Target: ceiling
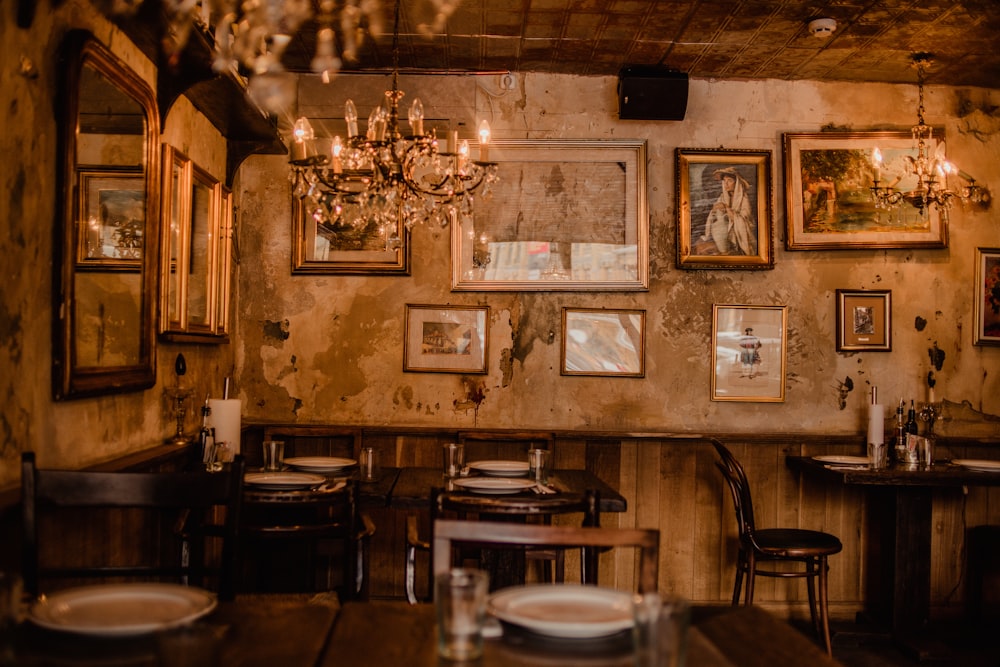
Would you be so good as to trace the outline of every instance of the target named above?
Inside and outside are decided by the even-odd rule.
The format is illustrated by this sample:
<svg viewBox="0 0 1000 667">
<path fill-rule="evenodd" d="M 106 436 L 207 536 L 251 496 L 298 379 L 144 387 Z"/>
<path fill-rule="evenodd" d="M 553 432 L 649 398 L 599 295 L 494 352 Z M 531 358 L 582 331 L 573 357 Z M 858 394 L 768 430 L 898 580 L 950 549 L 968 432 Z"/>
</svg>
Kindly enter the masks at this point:
<svg viewBox="0 0 1000 667">
<path fill-rule="evenodd" d="M 925 51 L 933 56 L 926 80 L 932 83 L 1000 88 L 1000 2 L 993 0 L 462 0 L 443 33 L 427 39 L 416 27 L 433 17 L 432 0 L 402 0 L 399 41 L 399 69 L 439 72 L 546 72 L 601 76 L 616 75 L 624 65 L 653 65 L 683 71 L 696 78 L 904 82 L 916 82 L 912 54 Z M 393 2 L 382 0 L 386 33 L 363 44 L 358 63 L 345 63 L 344 71 L 391 70 Z M 286 53 L 285 66 L 292 71 L 308 71 L 317 27 L 313 23 L 302 28 Z M 833 18 L 839 27 L 826 38 L 813 37 L 806 25 L 814 18 Z"/>
</svg>

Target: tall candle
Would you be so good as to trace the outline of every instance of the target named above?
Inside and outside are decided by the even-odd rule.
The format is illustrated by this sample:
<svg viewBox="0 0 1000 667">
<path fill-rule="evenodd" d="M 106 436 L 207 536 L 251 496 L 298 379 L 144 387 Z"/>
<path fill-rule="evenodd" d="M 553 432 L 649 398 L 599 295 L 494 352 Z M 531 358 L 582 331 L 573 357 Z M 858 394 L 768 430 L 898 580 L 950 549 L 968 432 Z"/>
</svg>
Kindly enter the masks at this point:
<svg viewBox="0 0 1000 667">
<path fill-rule="evenodd" d="M 241 399 L 209 399 L 209 405 L 211 412 L 208 421 L 208 426 L 215 428 L 215 443 L 228 443 L 230 448 L 227 457 L 240 453 L 241 421 Z"/>
</svg>

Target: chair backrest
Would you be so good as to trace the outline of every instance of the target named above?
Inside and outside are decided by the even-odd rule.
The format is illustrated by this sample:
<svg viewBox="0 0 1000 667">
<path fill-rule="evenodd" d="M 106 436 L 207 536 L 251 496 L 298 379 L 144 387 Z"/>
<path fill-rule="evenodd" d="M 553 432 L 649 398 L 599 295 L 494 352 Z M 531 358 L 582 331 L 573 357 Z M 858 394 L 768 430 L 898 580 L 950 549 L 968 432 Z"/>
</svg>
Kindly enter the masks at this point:
<svg viewBox="0 0 1000 667">
<path fill-rule="evenodd" d="M 238 545 L 243 493 L 242 484 L 246 464 L 240 454 L 224 471 L 211 473 L 201 470 L 190 472 L 101 472 L 78 470 L 38 469 L 33 451 L 22 455 L 22 485 L 23 576 L 25 588 L 32 596 L 40 593 L 40 581 L 54 579 L 107 579 L 112 578 L 148 580 L 170 579 L 202 586 L 209 571 L 218 571 L 218 593 L 221 600 L 234 598 L 238 564 Z M 92 517 L 97 508 L 118 513 L 103 524 L 111 530 L 123 533 L 136 524 L 128 522 L 141 517 L 142 533 L 147 528 L 172 527 L 174 535 L 88 535 L 88 540 L 135 545 L 126 558 L 110 555 L 115 549 L 75 549 L 73 544 L 47 544 L 40 534 L 40 527 L 66 525 L 48 522 L 50 515 L 82 508 Z M 206 538 L 222 538 L 218 567 L 208 568 Z M 51 563 L 49 557 L 57 553 L 67 554 L 68 563 Z M 215 517 L 224 508 L 221 524 Z"/>
<path fill-rule="evenodd" d="M 731 491 L 739 534 L 741 540 L 751 540 L 755 527 L 754 513 L 751 493 L 743 467 L 727 448 L 717 441 L 713 440 L 713 444 L 720 453 L 721 461 L 715 461 Z"/>
<path fill-rule="evenodd" d="M 591 549 L 595 554 L 598 548 L 629 547 L 638 549 L 639 555 L 638 592 L 656 592 L 658 585 L 658 567 L 659 529 L 645 529 L 559 526 L 496 522 L 449 520 L 438 519 L 434 522 L 432 546 L 432 567 L 435 574 L 446 572 L 452 565 L 453 548 L 457 546 L 500 547 L 572 548 Z M 595 579 L 584 583 L 596 583 L 596 567 L 594 567 Z"/>
<path fill-rule="evenodd" d="M 341 426 L 274 426 L 264 428 L 263 440 L 279 440 L 285 442 L 284 453 L 285 458 L 298 457 L 327 456 L 345 458 L 357 458 L 360 452 L 362 438 L 360 428 Z M 262 451 L 259 445 L 250 447 L 246 453 L 247 465 L 252 468 L 262 465 Z"/>
</svg>

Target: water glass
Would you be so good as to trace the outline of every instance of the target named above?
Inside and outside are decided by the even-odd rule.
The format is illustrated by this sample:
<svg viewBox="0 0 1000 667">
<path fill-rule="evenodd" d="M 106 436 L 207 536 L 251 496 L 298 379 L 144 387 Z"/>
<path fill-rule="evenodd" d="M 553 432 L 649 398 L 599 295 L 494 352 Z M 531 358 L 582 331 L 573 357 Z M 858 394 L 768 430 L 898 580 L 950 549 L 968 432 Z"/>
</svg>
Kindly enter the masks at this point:
<svg viewBox="0 0 1000 667">
<path fill-rule="evenodd" d="M 528 453 L 529 477 L 539 484 L 547 484 L 550 470 L 550 452 L 545 449 L 539 449 L 530 449 Z"/>
<path fill-rule="evenodd" d="M 448 443 L 443 446 L 443 470 L 445 477 L 452 478 L 461 476 L 464 465 L 464 445 L 457 443 Z"/>
<path fill-rule="evenodd" d="M 483 627 L 485 622 L 489 575 L 484 571 L 458 568 L 436 575 L 434 596 L 438 636 L 438 653 L 447 660 L 474 660 L 483 654 Z"/>
<path fill-rule="evenodd" d="M 284 442 L 275 440 L 265 440 L 263 443 L 263 460 L 264 464 L 263 469 L 266 471 L 278 471 L 282 469 L 284 454 Z"/>
<path fill-rule="evenodd" d="M 633 602 L 635 618 L 634 632 L 636 667 L 684 667 L 686 657 L 688 628 L 690 623 L 690 606 L 687 601 L 677 597 L 661 596 L 656 593 L 648 593 L 641 595 L 636 595 Z"/>
<path fill-rule="evenodd" d="M 365 447 L 360 450 L 359 463 L 360 477 L 362 481 L 371 482 L 377 480 L 378 472 L 375 451 L 373 447 Z"/>
<path fill-rule="evenodd" d="M 878 470 L 887 468 L 888 464 L 888 446 L 884 443 L 868 443 L 867 448 L 869 465 L 871 469 Z"/>
</svg>

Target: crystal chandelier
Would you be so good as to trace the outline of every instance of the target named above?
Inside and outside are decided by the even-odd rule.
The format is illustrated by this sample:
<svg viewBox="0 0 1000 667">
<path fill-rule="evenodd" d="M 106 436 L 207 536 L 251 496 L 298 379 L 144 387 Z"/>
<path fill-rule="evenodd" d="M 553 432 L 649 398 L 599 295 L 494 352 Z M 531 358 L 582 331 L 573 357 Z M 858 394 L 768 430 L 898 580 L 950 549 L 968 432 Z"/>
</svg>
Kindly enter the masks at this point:
<svg viewBox="0 0 1000 667">
<path fill-rule="evenodd" d="M 990 198 L 989 191 L 976 183 L 975 179 L 945 159 L 943 154 L 944 142 L 939 143 L 934 155 L 930 154 L 930 144 L 933 138 L 933 129 L 924 121 L 924 86 L 925 72 L 930 62 L 930 54 L 920 53 L 913 55 L 913 63 L 917 70 L 918 92 L 917 124 L 910 128 L 917 153 L 916 156 L 906 156 L 906 176 L 916 177 L 916 186 L 910 191 L 900 191 L 895 187 L 902 177 L 898 177 L 889 185 L 881 185 L 882 155 L 878 148 L 873 149 L 872 162 L 874 177 L 870 189 L 876 209 L 893 210 L 905 201 L 917 209 L 925 217 L 934 205 L 945 215 L 956 197 L 963 203 L 986 204 Z M 964 182 L 956 189 L 950 189 L 948 179 L 953 175 Z"/>
<path fill-rule="evenodd" d="M 392 50 L 393 58 L 392 86 L 369 116 L 365 133 L 360 134 L 356 107 L 350 99 L 345 104 L 346 137 L 317 138 L 309 120 L 303 116 L 296 121 L 290 146 L 290 174 L 294 195 L 301 200 L 307 213 L 315 222 L 333 227 L 376 228 L 381 231 L 389 248 L 399 247 L 400 239 L 393 235 L 401 219 L 408 231 L 416 223 L 432 223 L 444 228 L 456 217 L 465 218 L 472 215 L 476 195 L 488 197 L 491 184 L 498 179 L 497 163 L 487 160 L 491 129 L 484 119 L 478 127 L 479 159 L 473 161 L 468 140 L 458 141 L 457 132 L 452 132 L 445 150 L 439 150 L 439 141 L 434 132 L 425 133 L 423 104 L 415 98 L 407 113 L 411 134 L 403 136 L 399 126 L 399 103 L 405 94 L 398 89 L 398 58 L 399 4 L 397 0 Z"/>
</svg>

